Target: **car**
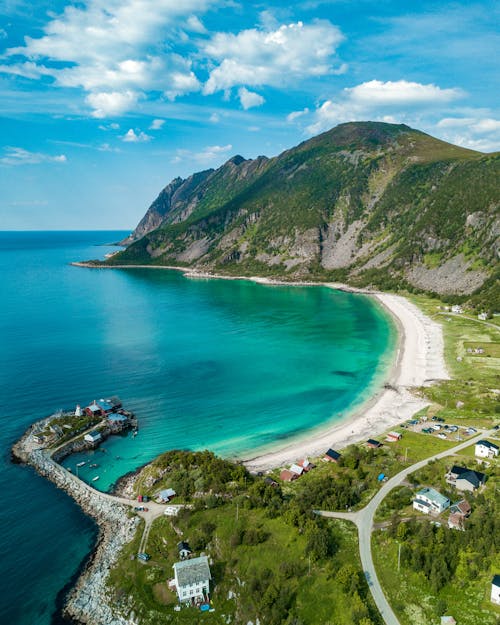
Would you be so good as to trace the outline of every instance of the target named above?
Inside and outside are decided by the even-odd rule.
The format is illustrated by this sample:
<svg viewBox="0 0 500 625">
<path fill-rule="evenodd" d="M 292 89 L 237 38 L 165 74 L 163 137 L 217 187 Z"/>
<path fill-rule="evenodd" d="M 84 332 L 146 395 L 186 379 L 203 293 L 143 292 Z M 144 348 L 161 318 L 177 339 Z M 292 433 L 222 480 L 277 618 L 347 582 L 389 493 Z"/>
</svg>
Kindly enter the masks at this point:
<svg viewBox="0 0 500 625">
<path fill-rule="evenodd" d="M 434 430 L 433 429 L 429 427 L 430 428 L 424 428 L 422 429 L 422 433 L 424 433 L 429 434 L 434 432 Z"/>
<path fill-rule="evenodd" d="M 145 511 L 145 510 L 144 506 L 137 506 L 133 509 L 136 511 Z"/>
<path fill-rule="evenodd" d="M 439 436 L 438 437 L 445 440 L 447 439 L 446 434 L 442 433 L 441 433 L 437 435 Z"/>
<path fill-rule="evenodd" d="M 494 430 L 499 430 L 500 428 L 500 424 L 498 424 L 494 426 L 493 429 Z"/>
<path fill-rule="evenodd" d="M 148 554 L 143 552 L 144 553 L 138 553 L 137 558 L 142 561 L 147 562 L 152 557 Z"/>
</svg>

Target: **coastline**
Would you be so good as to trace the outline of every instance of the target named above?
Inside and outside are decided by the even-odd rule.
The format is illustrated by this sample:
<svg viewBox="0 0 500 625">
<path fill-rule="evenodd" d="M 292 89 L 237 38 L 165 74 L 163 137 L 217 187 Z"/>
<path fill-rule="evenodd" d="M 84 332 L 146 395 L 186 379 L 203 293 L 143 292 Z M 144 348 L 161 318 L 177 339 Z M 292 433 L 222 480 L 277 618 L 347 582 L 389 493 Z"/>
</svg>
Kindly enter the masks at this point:
<svg viewBox="0 0 500 625">
<path fill-rule="evenodd" d="M 309 432 L 293 441 L 244 460 L 244 464 L 252 471 L 264 471 L 304 457 L 322 455 L 329 446 L 340 448 L 378 434 L 408 418 L 428 403 L 411 394 L 411 388 L 431 383 L 435 380 L 448 378 L 443 355 L 443 337 L 440 325 L 427 317 L 414 305 L 402 296 L 352 288 L 347 285 L 332 283 L 281 282 L 265 278 L 230 277 L 182 270 L 187 277 L 201 278 L 244 279 L 271 286 L 318 286 L 366 294 L 376 299 L 392 317 L 397 327 L 398 339 L 397 354 L 389 373 L 389 378 L 382 390 L 356 407 L 346 419 Z M 69 591 L 64 600 L 63 616 L 76 622 L 91 625 L 125 625 L 131 621 L 119 614 L 109 600 L 106 583 L 108 573 L 123 545 L 131 541 L 137 530 L 139 520 L 130 518 L 125 513 L 132 500 L 126 498 L 137 471 L 122 476 L 115 486 L 116 497 L 93 489 L 76 478 L 55 461 L 52 455 L 33 448 L 30 439 L 31 427 L 14 446 L 12 452 L 16 460 L 33 466 L 36 471 L 64 490 L 79 504 L 83 511 L 97 521 L 99 529 L 97 542 L 76 583 Z M 161 269 L 174 269 L 165 267 L 155 267 Z"/>
<path fill-rule="evenodd" d="M 450 378 L 444 359 L 444 342 L 440 324 L 427 317 L 418 307 L 402 296 L 373 290 L 354 287 L 341 283 L 329 282 L 298 281 L 292 282 L 264 277 L 248 276 L 227 276 L 185 267 L 152 265 L 114 265 L 73 262 L 73 266 L 97 269 L 152 269 L 181 271 L 186 278 L 204 279 L 245 280 L 269 286 L 320 286 L 353 293 L 363 294 L 374 298 L 389 314 L 396 326 L 398 336 L 396 359 L 389 371 L 387 379 L 380 390 L 354 407 L 348 415 L 340 421 L 317 427 L 300 435 L 296 439 L 269 445 L 257 451 L 257 455 L 245 458 L 238 457 L 250 471 L 266 471 L 298 460 L 307 456 L 322 456 L 329 447 L 341 449 L 347 446 L 378 435 L 404 421 L 429 403 L 412 394 L 411 389 L 430 384 L 436 381 Z"/>
</svg>

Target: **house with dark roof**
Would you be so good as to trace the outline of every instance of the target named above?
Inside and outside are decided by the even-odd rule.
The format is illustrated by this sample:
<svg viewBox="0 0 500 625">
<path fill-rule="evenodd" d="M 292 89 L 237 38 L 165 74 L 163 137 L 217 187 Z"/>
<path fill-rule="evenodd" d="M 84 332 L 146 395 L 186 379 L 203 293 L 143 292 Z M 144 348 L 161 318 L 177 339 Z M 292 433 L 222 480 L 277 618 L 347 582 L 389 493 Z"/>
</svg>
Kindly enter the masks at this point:
<svg viewBox="0 0 500 625">
<path fill-rule="evenodd" d="M 446 476 L 446 481 L 460 491 L 466 491 L 473 492 L 486 482 L 486 477 L 483 473 L 466 468 L 454 465 Z"/>
<path fill-rule="evenodd" d="M 179 602 L 184 603 L 201 603 L 208 600 L 209 590 L 209 583 L 211 579 L 211 574 L 207 555 L 177 562 L 173 565 L 175 585 Z"/>
<path fill-rule="evenodd" d="M 486 440 L 479 440 L 475 445 L 475 456 L 483 458 L 493 458 L 499 456 L 500 447 Z"/>
<path fill-rule="evenodd" d="M 177 545 L 177 548 L 179 553 L 179 557 L 183 560 L 190 557 L 189 556 L 193 553 L 190 547 L 188 542 L 184 541 L 180 541 Z"/>
<path fill-rule="evenodd" d="M 382 447 L 382 443 L 374 439 L 369 439 L 366 441 L 366 445 L 371 448 L 375 448 L 376 449 Z"/>
<path fill-rule="evenodd" d="M 337 463 L 341 457 L 340 453 L 330 448 L 331 449 L 328 449 L 324 456 L 324 460 L 329 462 L 333 462 Z"/>
<path fill-rule="evenodd" d="M 491 601 L 496 604 L 500 606 L 500 575 L 498 574 L 493 577 L 491 591 Z"/>
</svg>

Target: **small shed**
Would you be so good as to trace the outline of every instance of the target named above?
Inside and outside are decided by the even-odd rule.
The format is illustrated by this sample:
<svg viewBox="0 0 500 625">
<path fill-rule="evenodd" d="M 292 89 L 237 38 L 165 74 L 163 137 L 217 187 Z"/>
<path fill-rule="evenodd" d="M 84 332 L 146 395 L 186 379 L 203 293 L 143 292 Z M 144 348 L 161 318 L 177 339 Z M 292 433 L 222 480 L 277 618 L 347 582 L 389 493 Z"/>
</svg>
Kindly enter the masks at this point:
<svg viewBox="0 0 500 625">
<path fill-rule="evenodd" d="M 334 450 L 330 448 L 331 449 L 328 449 L 324 456 L 324 460 L 329 462 L 333 462 L 337 463 L 341 457 L 341 455 L 339 452 Z"/>
<path fill-rule="evenodd" d="M 401 433 L 394 431 L 392 431 L 388 433 L 387 437 L 387 441 L 390 442 L 394 442 L 398 441 L 402 438 L 402 434 Z"/>
<path fill-rule="evenodd" d="M 382 447 L 382 443 L 374 439 L 369 439 L 366 441 L 366 445 L 370 448 L 378 449 L 378 448 Z"/>
<path fill-rule="evenodd" d="M 185 559 L 189 557 L 192 553 L 192 551 L 187 541 L 180 541 L 177 545 L 178 552 L 181 559 Z"/>
<path fill-rule="evenodd" d="M 290 468 L 290 471 L 296 474 L 298 475 L 296 476 L 301 476 L 304 472 L 304 468 L 298 464 L 292 464 Z"/>
<path fill-rule="evenodd" d="M 171 488 L 166 488 L 168 489 L 161 490 L 159 494 L 159 497 L 160 501 L 165 502 L 169 502 L 176 495 L 176 491 Z"/>
<path fill-rule="evenodd" d="M 284 482 L 290 482 L 295 480 L 298 479 L 299 475 L 287 469 L 285 469 L 281 471 L 280 475 L 280 479 Z"/>
<path fill-rule="evenodd" d="M 102 440 L 102 436 L 100 432 L 96 430 L 93 430 L 84 435 L 84 440 L 87 442 L 94 444 Z"/>
</svg>

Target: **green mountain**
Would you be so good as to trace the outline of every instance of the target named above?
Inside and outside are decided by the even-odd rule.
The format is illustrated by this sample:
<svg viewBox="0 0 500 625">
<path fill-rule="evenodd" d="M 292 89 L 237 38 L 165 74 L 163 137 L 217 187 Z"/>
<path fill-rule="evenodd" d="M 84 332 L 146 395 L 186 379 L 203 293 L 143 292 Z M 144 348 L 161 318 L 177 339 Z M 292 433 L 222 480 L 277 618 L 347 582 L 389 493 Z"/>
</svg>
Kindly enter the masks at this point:
<svg viewBox="0 0 500 625">
<path fill-rule="evenodd" d="M 338 126 L 272 158 L 260 157 L 250 161 L 236 155 L 218 169 L 200 172 L 184 180 L 176 177 L 159 195 L 127 241 L 127 249 L 111 258 L 110 264 L 150 264 L 184 266 L 228 274 L 277 276 L 287 279 L 339 280 L 355 285 L 370 285 L 385 288 L 409 288 L 446 295 L 498 294 L 500 153 L 484 154 L 451 145 L 404 125 L 357 121 Z"/>
</svg>

